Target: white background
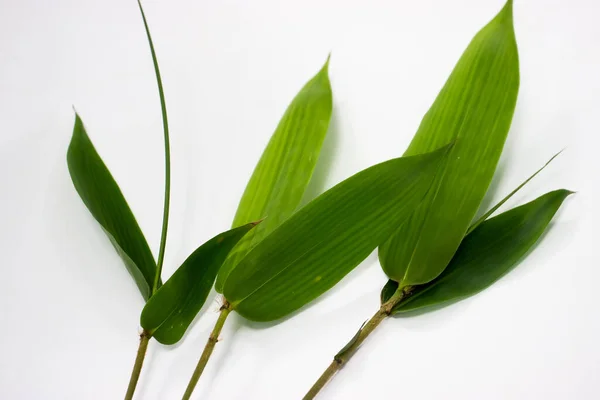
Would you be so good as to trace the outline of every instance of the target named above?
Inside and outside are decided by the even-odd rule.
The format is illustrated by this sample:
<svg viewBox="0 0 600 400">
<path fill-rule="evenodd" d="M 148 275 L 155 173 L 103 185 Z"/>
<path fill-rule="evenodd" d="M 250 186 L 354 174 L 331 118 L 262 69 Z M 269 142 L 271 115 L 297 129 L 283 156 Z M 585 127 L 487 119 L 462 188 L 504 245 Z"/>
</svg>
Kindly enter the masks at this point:
<svg viewBox="0 0 600 400">
<path fill-rule="evenodd" d="M 157 252 L 162 215 L 163 149 L 159 102 L 141 18 L 134 0 L 4 0 L 0 1 L 0 248 L 2 255 L 0 301 L 0 399 L 116 399 L 124 394 L 137 346 L 142 298 L 112 247 L 75 192 L 67 170 L 65 156 L 77 107 L 96 147 L 120 185 L 153 250 Z M 334 98 L 333 120 L 312 190 L 329 187 L 365 167 L 402 154 L 427 109 L 470 39 L 502 7 L 502 0 L 336 1 L 248 1 L 146 0 L 145 6 L 162 70 L 172 131 L 172 210 L 164 273 L 166 279 L 193 249 L 217 233 L 228 228 L 251 171 L 291 98 L 333 52 L 330 69 Z M 323 393 L 322 399 L 402 398 L 407 399 L 600 399 L 599 259 L 598 254 L 598 114 L 600 107 L 599 3 L 595 0 L 519 0 L 513 9 L 521 63 L 521 87 L 512 129 L 486 206 L 502 197 L 564 146 L 566 152 L 507 205 L 512 207 L 558 187 L 579 191 L 567 201 L 539 246 L 516 270 L 479 296 L 419 317 L 387 320 Z M 194 395 L 199 399 L 300 399 L 338 350 L 378 307 L 379 290 L 386 280 L 373 254 L 338 286 L 302 312 L 275 325 L 252 324 L 235 315 L 229 318 L 213 357 Z M 138 399 L 179 399 L 216 318 L 217 303 L 214 294 L 180 345 L 166 348 L 152 341 L 138 389 Z"/>
</svg>

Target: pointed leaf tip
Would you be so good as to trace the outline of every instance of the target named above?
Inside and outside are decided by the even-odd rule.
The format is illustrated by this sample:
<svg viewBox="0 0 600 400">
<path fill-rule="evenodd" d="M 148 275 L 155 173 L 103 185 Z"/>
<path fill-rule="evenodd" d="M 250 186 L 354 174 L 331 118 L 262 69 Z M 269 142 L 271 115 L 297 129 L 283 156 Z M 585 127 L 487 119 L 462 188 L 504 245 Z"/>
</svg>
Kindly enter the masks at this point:
<svg viewBox="0 0 600 400">
<path fill-rule="evenodd" d="M 203 306 L 212 287 L 218 271 L 224 261 L 231 250 L 239 240 L 255 227 L 256 223 L 250 223 L 219 234 L 196 249 L 183 263 L 171 277 L 150 299 L 143 310 L 140 319 L 140 325 L 162 344 L 175 344 L 182 338 L 189 326 Z"/>
<path fill-rule="evenodd" d="M 74 186 L 81 199 L 92 215 L 102 227 L 137 284 L 145 300 L 149 298 L 156 270 L 156 264 L 145 238 L 118 185 L 91 142 L 81 118 L 75 112 L 75 121 L 71 140 L 67 152 L 67 159 L 68 169 Z"/>
<path fill-rule="evenodd" d="M 512 26 L 513 20 L 513 2 L 512 0 L 508 0 L 500 11 L 496 17 L 497 19 L 511 24 Z"/>
<path fill-rule="evenodd" d="M 412 295 L 406 298 L 393 308 L 393 313 L 400 313 L 437 306 L 460 300 L 480 292 L 494 283 L 515 267 L 523 257 L 527 255 L 546 230 L 554 216 L 565 200 L 573 191 L 561 189 L 547 193 L 524 205 L 517 207 L 484 222 L 468 236 L 463 241 L 449 265 L 438 278 L 427 284 L 415 287 Z M 389 293 L 386 287 L 394 284 L 389 282 L 382 292 Z"/>
<path fill-rule="evenodd" d="M 328 73 L 329 62 L 330 64 L 331 54 L 332 54 L 330 51 L 327 57 L 326 61 L 322 69 L 326 70 Z"/>
<path fill-rule="evenodd" d="M 248 183 L 239 204 L 232 226 L 237 226 L 262 219 L 265 221 L 240 241 L 219 271 L 215 287 L 221 293 L 227 276 L 250 250 L 287 219 L 299 208 L 316 165 L 330 122 L 332 110 L 332 92 L 327 70 L 329 61 L 329 56 L 324 65 L 303 87 L 291 102 L 273 134 Z"/>
<path fill-rule="evenodd" d="M 548 166 L 557 156 L 561 154 L 563 150 L 561 150 L 552 157 L 538 170 L 528 178 L 515 189 L 506 196 L 499 202 L 486 212 L 475 222 L 470 226 L 465 235 L 466 236 L 476 228 L 499 208 L 511 198 L 515 194 L 534 178 Z"/>
<path fill-rule="evenodd" d="M 413 155 L 431 151 L 452 140 L 456 141 L 427 198 L 412 216 L 379 248 L 379 258 L 385 273 L 402 286 L 420 285 L 435 279 L 444 269 L 456 251 L 480 205 L 493 176 L 508 133 L 517 99 L 519 83 L 518 56 L 514 31 L 512 27 L 511 6 L 510 2 L 476 34 L 459 60 L 433 104 L 425 115 L 405 155 Z"/>
<path fill-rule="evenodd" d="M 268 218 L 266 217 L 263 218 L 257 221 L 251 222 L 252 225 L 255 226 L 259 225 L 261 223 L 266 219 Z"/>
</svg>

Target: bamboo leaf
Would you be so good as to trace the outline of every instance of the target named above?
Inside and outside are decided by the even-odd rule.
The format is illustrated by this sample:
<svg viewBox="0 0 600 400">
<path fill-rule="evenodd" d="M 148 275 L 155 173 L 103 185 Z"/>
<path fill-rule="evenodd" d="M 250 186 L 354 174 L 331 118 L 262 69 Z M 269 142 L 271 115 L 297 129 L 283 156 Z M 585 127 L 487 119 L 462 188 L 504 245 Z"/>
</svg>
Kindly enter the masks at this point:
<svg viewBox="0 0 600 400">
<path fill-rule="evenodd" d="M 471 225 L 465 236 L 466 236 L 482 223 L 509 199 L 515 194 L 544 169 L 562 152 L 562 150 L 556 154 L 539 169 L 505 197 L 477 220 L 476 222 Z M 398 282 L 390 279 L 382 289 L 380 296 L 381 304 L 385 303 L 395 293 L 399 286 Z"/>
<path fill-rule="evenodd" d="M 501 214 L 482 223 L 465 238 L 449 265 L 438 278 L 427 284 L 413 288 L 411 295 L 402 301 L 393 309 L 393 313 L 401 313 L 453 302 L 473 295 L 487 288 L 511 270 L 529 251 L 545 231 L 553 217 L 563 202 L 572 192 L 563 189 L 550 192 L 525 205 L 520 206 Z M 388 292 L 395 284 L 388 282 L 389 288 L 384 290 Z"/>
<path fill-rule="evenodd" d="M 483 222 L 488 219 L 491 215 L 507 201 L 528 183 L 543 170 L 562 152 L 562 150 L 551 158 L 539 169 L 510 193 L 485 213 L 475 222 L 470 226 L 466 234 L 467 235 Z"/>
<path fill-rule="evenodd" d="M 515 107 L 519 83 L 518 56 L 512 20 L 512 1 L 509 0 L 496 17 L 476 35 L 458 62 L 434 103 L 425 116 L 405 155 L 413 155 L 423 153 L 455 140 L 455 145 L 450 152 L 444 169 L 436 178 L 434 188 L 420 207 L 379 250 L 380 262 L 388 277 L 400 283 L 401 287 L 427 283 L 439 275 L 448 264 L 465 234 L 490 184 L 508 132 Z"/>
<path fill-rule="evenodd" d="M 438 151 L 418 156 L 394 159 L 374 166 L 362 171 L 340 183 L 311 202 L 292 216 L 255 247 L 248 254 L 230 274 L 224 285 L 224 294 L 235 310 L 248 319 L 259 321 L 269 321 L 283 317 L 313 300 L 332 287 L 371 253 L 419 204 L 429 189 L 436 172 L 451 146 L 446 146 Z"/>
<path fill-rule="evenodd" d="M 545 164 L 511 192 L 483 215 L 469 227 L 469 229 L 465 235 L 466 236 L 474 230 L 499 208 L 515 194 L 547 167 L 562 151 L 562 150 L 553 156 Z M 390 279 L 381 290 L 381 304 L 382 304 L 389 300 L 399 287 L 398 282 Z"/>
<path fill-rule="evenodd" d="M 159 342 L 163 344 L 175 344 L 180 340 L 191 323 L 204 304 L 214 282 L 219 269 L 233 247 L 251 230 L 259 223 L 255 222 L 241 226 L 220 234 L 205 243 L 193 252 L 159 290 L 148 301 L 142 312 L 140 320 L 142 327 Z"/>
<path fill-rule="evenodd" d="M 67 153 L 67 162 L 70 175 L 76 190 L 88 209 L 104 230 L 133 277 L 145 300 L 149 298 L 156 271 L 156 263 L 143 234 L 120 189 L 94 147 L 85 130 L 82 120 L 77 114 L 72 137 Z"/>
<path fill-rule="evenodd" d="M 329 57 L 324 66 L 299 92 L 288 107 L 256 167 L 248 183 L 237 210 L 232 226 L 238 226 L 261 219 L 266 218 L 264 222 L 245 237 L 235 248 L 219 273 L 215 289 L 221 292 L 227 275 L 248 252 L 254 246 L 294 213 L 299 205 L 314 170 L 330 121 L 332 109 L 332 93 L 328 73 Z"/>
</svg>

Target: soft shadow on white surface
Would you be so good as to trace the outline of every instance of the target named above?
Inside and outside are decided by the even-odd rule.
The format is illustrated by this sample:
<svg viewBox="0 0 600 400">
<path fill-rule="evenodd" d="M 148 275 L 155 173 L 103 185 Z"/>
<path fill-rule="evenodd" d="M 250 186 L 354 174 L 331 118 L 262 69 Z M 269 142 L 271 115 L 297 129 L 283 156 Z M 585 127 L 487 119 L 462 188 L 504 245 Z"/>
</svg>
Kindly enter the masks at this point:
<svg viewBox="0 0 600 400">
<path fill-rule="evenodd" d="M 478 219 L 482 215 L 495 205 L 498 201 L 506 196 L 509 192 L 505 193 L 501 192 L 503 185 L 503 179 L 507 173 L 506 166 L 512 163 L 514 157 L 511 150 L 514 148 L 514 143 L 511 139 L 514 135 L 519 135 L 521 131 L 520 124 L 520 114 L 517 107 L 513 118 L 511 126 L 503 151 L 492 180 L 476 214 L 474 221 Z M 524 175 L 523 180 L 525 179 L 530 175 Z"/>
<path fill-rule="evenodd" d="M 427 308 L 394 315 L 392 319 L 405 320 L 417 319 L 406 324 L 411 328 L 418 331 L 429 329 L 428 322 L 429 318 L 419 319 L 418 317 L 431 314 L 439 315 L 439 318 L 433 318 L 432 322 L 435 327 L 443 326 L 444 321 L 454 318 L 467 310 L 469 306 L 473 301 L 477 301 L 478 297 L 488 295 L 487 293 L 493 290 L 497 293 L 506 292 L 510 287 L 511 282 L 518 281 L 521 277 L 534 271 L 539 268 L 543 268 L 543 265 L 536 265 L 545 258 L 535 257 L 535 251 L 543 242 L 546 237 L 550 235 L 556 235 L 555 229 L 556 222 L 552 221 L 539 239 L 517 263 L 503 276 L 489 287 L 481 292 L 463 299 L 453 301 Z M 562 223 L 560 227 L 560 232 L 566 236 L 571 236 L 568 231 L 572 231 L 575 226 Z M 561 244 L 568 248 L 570 240 L 565 240 L 563 236 Z M 563 208 L 559 209 L 555 218 L 560 218 Z M 570 198 L 566 198 L 565 205 L 569 202 Z"/>
<path fill-rule="evenodd" d="M 77 105 L 97 149 L 121 187 L 154 252 L 158 246 L 161 225 L 163 157 L 160 111 L 150 55 L 136 3 L 118 1 L 23 0 L 4 5 L 0 14 L 0 122 L 0 164 L 3 266 L 0 317 L 8 328 L 1 331 L 0 397 L 10 399 L 122 399 L 138 344 L 141 296 L 118 256 L 73 189 L 66 167 L 65 155 L 73 124 L 72 104 Z M 147 1 L 145 5 L 163 74 L 171 124 L 173 152 L 172 213 L 166 257 L 165 278 L 203 241 L 228 228 L 250 173 L 290 99 L 322 63 L 325 55 L 332 49 L 331 77 L 334 94 L 334 121 L 324 148 L 337 146 L 328 177 L 315 193 L 370 165 L 400 155 L 472 35 L 501 7 L 502 0 L 425 0 L 418 2 L 315 0 L 296 1 L 180 2 Z M 597 227 L 598 215 L 598 126 L 600 57 L 597 48 L 599 3 L 595 1 L 549 2 L 515 1 L 515 20 L 521 67 L 521 84 L 516 113 L 497 175 L 483 207 L 496 203 L 564 146 L 567 150 L 506 205 L 506 210 L 559 187 L 578 191 L 564 206 L 540 244 L 515 270 L 483 293 L 444 309 L 412 318 L 387 320 L 327 388 L 322 399 L 388 398 L 398 393 L 414 400 L 597 399 L 599 370 L 598 277 Z M 379 291 L 385 281 L 374 254 L 331 291 L 284 322 L 262 329 L 231 316 L 194 398 L 278 400 L 301 397 L 359 326 L 377 310 Z M 143 400 L 180 399 L 218 314 L 212 299 L 178 346 L 169 348 L 152 342 L 138 391 Z"/>
<path fill-rule="evenodd" d="M 338 150 L 339 136 L 339 123 L 336 108 L 334 105 L 328 131 L 324 140 L 318 160 L 314 170 L 313 175 L 305 192 L 300 207 L 302 207 L 325 191 L 330 181 L 330 172 L 338 156 L 339 148 Z"/>
</svg>

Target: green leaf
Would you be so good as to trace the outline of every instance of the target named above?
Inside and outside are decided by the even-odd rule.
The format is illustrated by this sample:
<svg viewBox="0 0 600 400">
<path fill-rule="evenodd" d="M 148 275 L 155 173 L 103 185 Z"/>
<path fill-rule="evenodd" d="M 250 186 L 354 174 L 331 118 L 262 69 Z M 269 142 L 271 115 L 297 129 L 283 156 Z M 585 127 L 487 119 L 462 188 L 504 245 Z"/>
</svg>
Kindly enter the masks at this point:
<svg viewBox="0 0 600 400">
<path fill-rule="evenodd" d="M 82 120 L 76 115 L 73 135 L 67 153 L 67 162 L 70 175 L 76 190 L 90 212 L 102 227 L 133 277 L 145 300 L 149 298 L 156 271 L 156 263 L 145 238 L 121 191 L 111 174 L 95 149 L 85 130 Z"/>
<path fill-rule="evenodd" d="M 204 304 L 213 284 L 219 269 L 233 247 L 252 229 L 259 223 L 255 222 L 228 231 L 218 235 L 202 245 L 191 254 L 171 277 L 148 301 L 141 314 L 141 326 L 158 341 L 163 344 L 174 344 L 180 340 L 191 323 Z"/>
<path fill-rule="evenodd" d="M 511 270 L 529 251 L 545 231 L 553 217 L 563 202 L 572 192 L 562 189 L 547 193 L 533 201 L 503 213 L 482 223 L 465 238 L 449 265 L 438 278 L 427 284 L 413 288 L 412 294 L 393 308 L 393 313 L 401 313 L 444 304 L 469 297 L 487 288 Z M 388 283 L 391 287 L 387 289 L 388 293 L 393 284 Z"/>
<path fill-rule="evenodd" d="M 444 170 L 438 176 L 428 197 L 410 219 L 386 242 L 379 248 L 379 258 L 385 273 L 403 287 L 427 283 L 439 275 L 448 264 L 465 234 L 488 188 L 497 165 L 511 122 L 516 102 L 519 83 L 518 56 L 512 20 L 512 1 L 508 1 L 498 15 L 476 35 L 458 62 L 434 103 L 425 116 L 405 155 L 421 154 L 455 140 L 455 144 L 448 157 Z"/>
<path fill-rule="evenodd" d="M 166 247 L 170 205 L 170 147 L 169 130 L 168 117 L 166 103 L 158 61 L 150 31 L 144 11 L 140 0 L 138 0 L 138 5 L 143 21 L 152 58 L 160 101 L 163 126 L 164 140 L 165 164 L 165 178 L 164 195 L 163 218 L 160 243 L 155 277 L 151 289 L 151 294 L 155 292 L 161 285 L 161 275 Z"/>
<path fill-rule="evenodd" d="M 561 150 L 546 162 L 546 164 L 539 169 L 515 189 L 489 210 L 485 213 L 475 222 L 470 226 L 466 234 L 468 235 L 472 231 L 483 222 L 515 194 L 521 189 L 528 183 L 544 169 L 563 151 Z"/>
<path fill-rule="evenodd" d="M 262 224 L 247 235 L 236 247 L 220 271 L 217 279 L 216 288 L 221 293 L 227 276 L 230 272 L 248 252 L 252 248 L 295 212 L 299 205 L 313 173 L 329 124 L 332 111 L 332 93 L 328 73 L 329 57 L 324 66 L 299 92 L 288 107 L 256 167 L 248 183 L 237 210 L 232 226 L 238 226 L 253 221 L 266 218 Z"/>
<path fill-rule="evenodd" d="M 470 233 L 482 223 L 509 199 L 543 170 L 563 151 L 561 150 L 546 162 L 546 164 L 539 169 L 505 197 L 500 202 L 495 205 L 470 226 L 465 236 L 466 236 Z M 381 304 L 385 303 L 395 293 L 399 286 L 398 282 L 390 279 L 382 289 L 380 297 Z"/>
<path fill-rule="evenodd" d="M 235 310 L 248 319 L 259 321 L 269 321 L 283 317 L 313 300 L 332 287 L 371 253 L 419 204 L 429 189 L 436 172 L 451 146 L 447 146 L 437 151 L 424 155 L 394 159 L 368 168 L 345 180 L 312 201 L 280 226 L 255 247 L 247 255 L 230 274 L 224 285 L 224 294 Z"/>
</svg>

